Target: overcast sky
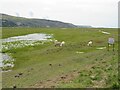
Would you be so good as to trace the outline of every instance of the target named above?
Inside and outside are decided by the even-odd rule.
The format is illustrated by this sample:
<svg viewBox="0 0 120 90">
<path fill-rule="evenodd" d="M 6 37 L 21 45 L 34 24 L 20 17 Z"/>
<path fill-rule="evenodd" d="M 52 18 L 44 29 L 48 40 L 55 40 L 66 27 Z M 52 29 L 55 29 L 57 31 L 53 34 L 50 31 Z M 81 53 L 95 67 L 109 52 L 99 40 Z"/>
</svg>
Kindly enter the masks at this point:
<svg viewBox="0 0 120 90">
<path fill-rule="evenodd" d="M 0 0 L 0 13 L 3 13 L 11 15 L 25 17 L 34 18 L 47 19 L 54 20 L 58 20 L 60 21 L 72 23 L 76 25 L 88 25 L 102 27 L 117 27 L 118 25 L 118 1 L 120 0 Z"/>
</svg>

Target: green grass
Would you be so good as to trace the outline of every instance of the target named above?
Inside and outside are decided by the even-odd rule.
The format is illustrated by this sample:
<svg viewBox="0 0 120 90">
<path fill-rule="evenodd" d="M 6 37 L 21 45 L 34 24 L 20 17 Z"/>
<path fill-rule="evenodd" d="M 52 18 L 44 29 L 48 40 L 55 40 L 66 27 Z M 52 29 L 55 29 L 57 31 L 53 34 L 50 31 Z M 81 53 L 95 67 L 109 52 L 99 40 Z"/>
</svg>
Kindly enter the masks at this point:
<svg viewBox="0 0 120 90">
<path fill-rule="evenodd" d="M 47 84 L 47 80 L 57 80 L 57 78 L 59 78 L 63 75 L 69 75 L 75 70 L 77 70 L 77 72 L 81 72 L 71 79 L 71 82 L 64 82 L 64 80 L 56 81 L 57 82 L 52 84 L 56 86 L 54 87 L 58 87 L 63 88 L 61 87 L 70 88 L 76 88 L 85 87 L 83 88 L 90 87 L 112 87 L 116 88 L 118 85 L 118 70 L 118 56 L 117 52 L 118 48 L 118 33 L 117 29 L 84 29 L 77 29 L 71 28 L 67 29 L 53 28 L 3 28 L 2 33 L 2 38 L 6 38 L 14 36 L 23 35 L 34 33 L 40 33 L 53 34 L 54 38 L 58 40 L 59 41 L 63 41 L 63 39 L 66 43 L 64 47 L 54 47 L 53 43 L 52 42 L 48 42 L 43 45 L 31 46 L 26 47 L 22 48 L 12 49 L 13 50 L 4 51 L 7 53 L 11 53 L 12 56 L 15 60 L 15 67 L 9 72 L 4 72 L 2 77 L 3 81 L 3 87 L 6 88 L 12 87 L 15 83 L 17 87 L 23 88 L 26 87 L 39 87 L 39 84 L 41 81 Z M 95 48 L 103 46 L 107 46 L 107 40 L 109 36 L 114 36 L 116 41 L 115 47 L 115 51 L 113 53 L 112 48 L 108 53 L 107 49 L 102 50 L 98 50 Z M 87 47 L 87 45 L 86 45 L 89 40 L 93 40 L 93 47 Z M 99 30 L 110 32 L 112 34 L 108 35 L 102 34 Z M 13 77 L 20 72 L 23 72 L 23 75 L 18 78 Z M 78 54 L 77 55 L 76 51 L 81 51 L 86 53 Z M 52 67 L 48 65 L 52 63 Z M 63 66 L 59 66 L 60 63 Z"/>
</svg>

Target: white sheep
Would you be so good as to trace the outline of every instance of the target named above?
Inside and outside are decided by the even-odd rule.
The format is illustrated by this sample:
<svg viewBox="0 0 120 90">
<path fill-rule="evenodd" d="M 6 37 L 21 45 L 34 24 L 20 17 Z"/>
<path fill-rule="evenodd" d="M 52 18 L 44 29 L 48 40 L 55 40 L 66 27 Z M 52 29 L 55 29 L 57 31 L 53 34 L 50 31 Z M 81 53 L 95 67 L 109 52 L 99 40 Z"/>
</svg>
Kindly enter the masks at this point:
<svg viewBox="0 0 120 90">
<path fill-rule="evenodd" d="M 60 45 L 61 46 L 63 46 L 65 43 L 63 40 Z"/>
<path fill-rule="evenodd" d="M 54 40 L 54 44 L 57 44 L 58 42 L 58 40 Z"/>
<path fill-rule="evenodd" d="M 54 42 L 55 46 L 59 46 L 61 47 L 66 43 L 64 41 L 60 42 L 56 40 Z"/>
<path fill-rule="evenodd" d="M 90 40 L 87 45 L 90 46 L 93 44 L 92 40 Z"/>
</svg>

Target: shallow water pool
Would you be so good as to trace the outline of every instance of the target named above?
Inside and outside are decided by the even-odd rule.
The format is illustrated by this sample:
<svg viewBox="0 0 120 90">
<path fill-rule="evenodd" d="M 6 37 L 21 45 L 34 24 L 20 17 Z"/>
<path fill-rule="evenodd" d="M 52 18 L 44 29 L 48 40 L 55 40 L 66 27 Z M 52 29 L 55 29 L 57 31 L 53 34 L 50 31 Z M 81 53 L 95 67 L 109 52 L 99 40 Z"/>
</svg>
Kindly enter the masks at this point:
<svg viewBox="0 0 120 90">
<path fill-rule="evenodd" d="M 37 41 L 43 40 L 47 40 L 48 38 L 52 38 L 52 35 L 48 34 L 36 33 L 32 34 L 31 34 L 20 36 L 16 36 L 4 39 L 2 39 L 2 42 L 11 42 L 24 40 Z"/>
</svg>

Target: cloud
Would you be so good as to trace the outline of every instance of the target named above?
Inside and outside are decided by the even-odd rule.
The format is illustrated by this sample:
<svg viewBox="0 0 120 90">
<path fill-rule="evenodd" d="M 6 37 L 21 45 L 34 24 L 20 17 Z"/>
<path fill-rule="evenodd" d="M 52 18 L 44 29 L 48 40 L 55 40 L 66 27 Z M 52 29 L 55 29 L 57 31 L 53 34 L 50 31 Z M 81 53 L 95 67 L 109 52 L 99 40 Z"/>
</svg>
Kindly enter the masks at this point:
<svg viewBox="0 0 120 90">
<path fill-rule="evenodd" d="M 31 10 L 29 13 L 30 18 L 31 17 L 35 16 L 34 15 L 34 14 Z"/>
<path fill-rule="evenodd" d="M 15 12 L 16 16 L 19 17 L 20 17 L 20 14 L 17 12 Z"/>
<path fill-rule="evenodd" d="M 120 0 L 0 0 L 0 6 L 3 8 L 0 8 L 0 12 L 3 13 L 9 14 L 11 15 L 15 15 L 19 16 L 19 15 L 23 17 L 27 17 L 42 18 L 42 17 L 51 19 L 56 20 L 64 21 L 66 22 L 70 22 L 74 24 L 81 24 L 97 26 L 117 27 L 118 13 L 118 1 Z"/>
</svg>

